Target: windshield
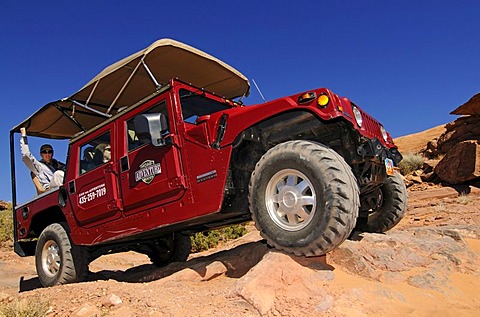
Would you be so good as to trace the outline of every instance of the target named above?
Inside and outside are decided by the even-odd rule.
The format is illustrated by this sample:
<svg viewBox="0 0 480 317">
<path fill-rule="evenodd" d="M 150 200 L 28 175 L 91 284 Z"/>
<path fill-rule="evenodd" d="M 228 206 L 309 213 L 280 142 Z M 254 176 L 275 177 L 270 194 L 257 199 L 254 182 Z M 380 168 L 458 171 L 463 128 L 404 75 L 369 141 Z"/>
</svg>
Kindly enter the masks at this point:
<svg viewBox="0 0 480 317">
<path fill-rule="evenodd" d="M 197 118 L 204 115 L 208 115 L 219 111 L 226 110 L 231 108 L 229 105 L 207 98 L 202 95 L 190 91 L 185 89 L 180 89 L 179 93 L 180 97 L 182 112 L 184 121 L 191 124 L 195 124 Z"/>
</svg>

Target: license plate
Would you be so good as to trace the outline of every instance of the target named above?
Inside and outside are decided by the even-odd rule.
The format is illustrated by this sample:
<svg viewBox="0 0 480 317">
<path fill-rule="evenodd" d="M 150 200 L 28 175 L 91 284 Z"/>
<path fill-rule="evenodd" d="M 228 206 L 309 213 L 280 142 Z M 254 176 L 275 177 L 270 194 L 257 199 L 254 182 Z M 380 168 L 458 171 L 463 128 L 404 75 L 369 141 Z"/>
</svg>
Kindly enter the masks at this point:
<svg viewBox="0 0 480 317">
<path fill-rule="evenodd" d="M 386 171 L 387 175 L 392 176 L 394 176 L 394 164 L 392 159 L 387 158 L 385 159 L 385 163 Z"/>
</svg>

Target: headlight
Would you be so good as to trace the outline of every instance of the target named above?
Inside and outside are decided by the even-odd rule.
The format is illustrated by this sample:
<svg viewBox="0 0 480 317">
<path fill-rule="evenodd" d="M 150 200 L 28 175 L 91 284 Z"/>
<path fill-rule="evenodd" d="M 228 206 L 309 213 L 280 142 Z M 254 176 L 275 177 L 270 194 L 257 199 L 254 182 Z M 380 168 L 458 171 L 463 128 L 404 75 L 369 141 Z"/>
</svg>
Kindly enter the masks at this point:
<svg viewBox="0 0 480 317">
<path fill-rule="evenodd" d="M 383 138 L 386 143 L 388 138 L 387 132 L 383 126 L 381 124 L 380 126 L 380 130 Z"/>
<path fill-rule="evenodd" d="M 362 115 L 360 111 L 356 106 L 352 106 L 352 110 L 356 121 L 358 126 L 361 127 L 362 127 L 363 121 Z"/>
</svg>

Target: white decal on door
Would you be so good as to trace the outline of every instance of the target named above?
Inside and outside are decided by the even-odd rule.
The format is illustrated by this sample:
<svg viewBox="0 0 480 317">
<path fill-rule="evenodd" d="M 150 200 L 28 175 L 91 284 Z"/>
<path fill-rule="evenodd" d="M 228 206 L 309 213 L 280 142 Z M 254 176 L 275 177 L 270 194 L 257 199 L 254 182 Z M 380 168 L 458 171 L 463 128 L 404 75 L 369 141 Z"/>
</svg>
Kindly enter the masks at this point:
<svg viewBox="0 0 480 317">
<path fill-rule="evenodd" d="M 105 183 L 99 185 L 80 193 L 79 194 L 79 205 L 81 205 L 94 200 L 95 199 L 104 196 L 106 193 L 106 187 Z"/>
</svg>

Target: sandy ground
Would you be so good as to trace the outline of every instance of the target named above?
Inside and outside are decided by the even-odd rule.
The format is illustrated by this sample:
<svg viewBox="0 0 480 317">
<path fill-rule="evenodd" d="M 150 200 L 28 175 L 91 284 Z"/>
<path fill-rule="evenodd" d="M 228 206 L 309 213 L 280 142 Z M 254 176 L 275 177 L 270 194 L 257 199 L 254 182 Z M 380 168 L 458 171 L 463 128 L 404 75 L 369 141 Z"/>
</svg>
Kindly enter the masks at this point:
<svg viewBox="0 0 480 317">
<path fill-rule="evenodd" d="M 443 134 L 446 130 L 445 125 L 440 125 L 435 127 L 421 132 L 415 133 L 405 136 L 399 137 L 394 139 L 395 144 L 397 145 L 400 152 L 404 154 L 409 153 L 417 153 L 426 147 L 427 142 L 432 140 L 438 137 Z"/>
<path fill-rule="evenodd" d="M 256 231 L 252 230 L 246 237 L 209 251 L 192 255 L 186 264 L 173 264 L 160 270 L 152 266 L 146 257 L 132 252 L 101 257 L 90 265 L 91 274 L 87 282 L 44 289 L 40 287 L 35 271 L 33 257 L 21 258 L 4 246 L 0 251 L 0 301 L 9 302 L 24 298 L 34 298 L 47 301 L 51 307 L 49 316 L 138 316 L 262 316 L 261 312 L 246 301 L 237 291 L 239 281 L 260 262 L 262 258 L 269 250 Z M 296 299 L 290 295 L 278 291 L 274 309 L 264 314 L 270 316 L 428 316 L 477 316 L 480 311 L 480 296 L 477 289 L 480 284 L 480 271 L 472 272 L 451 271 L 448 277 L 449 281 L 444 288 L 428 290 L 414 287 L 405 280 L 426 268 L 420 267 L 400 273 L 406 277 L 376 281 L 348 273 L 342 266 L 331 264 L 328 256 L 314 259 L 300 267 L 320 268 L 317 273 L 325 276 L 322 285 L 316 285 L 323 296 L 308 296 Z M 454 225 L 469 225 L 480 226 L 480 190 L 473 188 L 467 196 L 451 188 L 431 188 L 427 190 L 409 191 L 408 214 L 394 230 L 405 230 L 416 227 L 442 227 Z M 466 238 L 470 250 L 480 256 L 480 239 Z M 287 283 L 286 292 L 304 294 L 295 285 L 295 281 L 290 281 L 286 278 L 278 283 Z M 215 274 L 215 266 L 219 263 L 232 263 L 235 269 Z M 237 262 L 230 257 L 238 257 Z M 296 259 L 299 264 L 303 259 Z"/>
</svg>

